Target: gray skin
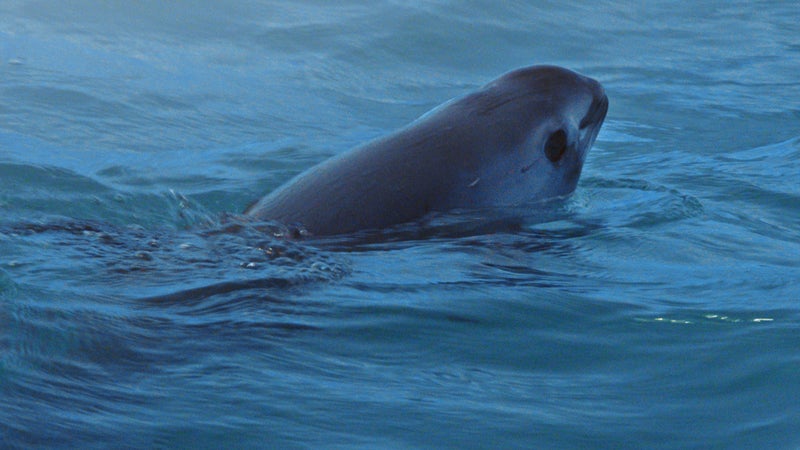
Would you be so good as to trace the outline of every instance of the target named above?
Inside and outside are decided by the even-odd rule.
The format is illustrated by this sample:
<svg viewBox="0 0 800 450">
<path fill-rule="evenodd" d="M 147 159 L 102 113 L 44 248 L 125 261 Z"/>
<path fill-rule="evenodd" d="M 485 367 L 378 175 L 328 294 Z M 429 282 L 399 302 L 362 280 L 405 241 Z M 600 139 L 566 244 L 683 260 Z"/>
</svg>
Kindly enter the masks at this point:
<svg viewBox="0 0 800 450">
<path fill-rule="evenodd" d="M 398 131 L 332 158 L 304 172 L 248 208 L 246 214 L 261 220 L 274 220 L 289 226 L 300 226 L 313 235 L 334 235 L 369 229 L 380 229 L 420 218 L 432 211 L 519 206 L 570 194 L 576 187 L 585 158 L 601 127 L 608 108 L 608 99 L 597 81 L 560 67 L 550 66 L 533 66 L 509 72 L 476 91 L 443 104 Z"/>
</svg>

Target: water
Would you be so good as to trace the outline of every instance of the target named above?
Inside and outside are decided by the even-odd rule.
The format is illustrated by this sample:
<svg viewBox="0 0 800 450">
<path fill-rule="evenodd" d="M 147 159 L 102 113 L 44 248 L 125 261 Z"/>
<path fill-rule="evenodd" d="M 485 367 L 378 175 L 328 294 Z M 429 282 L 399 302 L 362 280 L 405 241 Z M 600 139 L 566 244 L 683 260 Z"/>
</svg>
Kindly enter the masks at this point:
<svg viewBox="0 0 800 450">
<path fill-rule="evenodd" d="M 795 2 L 510 2 L 268 2 L 3 1 L 0 9 L 0 448 L 332 448 L 800 448 L 800 289 L 797 282 L 800 256 L 800 10 Z M 602 81 L 612 105 L 574 197 L 521 227 L 494 226 L 471 217 L 440 218 L 425 227 L 381 236 L 316 243 L 287 242 L 224 213 L 237 212 L 305 167 L 374 137 L 388 133 L 449 98 L 468 91 L 509 70 L 534 63 L 561 64 Z"/>
</svg>

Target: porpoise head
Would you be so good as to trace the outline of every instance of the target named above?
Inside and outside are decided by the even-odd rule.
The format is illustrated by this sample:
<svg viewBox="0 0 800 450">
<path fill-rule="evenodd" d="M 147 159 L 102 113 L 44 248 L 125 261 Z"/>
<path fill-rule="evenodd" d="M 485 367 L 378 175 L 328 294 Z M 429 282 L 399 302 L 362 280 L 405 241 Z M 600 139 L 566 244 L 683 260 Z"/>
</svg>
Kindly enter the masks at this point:
<svg viewBox="0 0 800 450">
<path fill-rule="evenodd" d="M 595 140 L 607 113 L 609 103 L 603 88 L 597 81 L 560 67 L 550 66 L 532 66 L 510 72 L 488 84 L 478 91 L 455 101 L 449 106 L 471 111 L 474 117 L 481 116 L 477 132 L 484 136 L 493 136 L 496 141 L 482 147 L 494 149 L 475 157 L 480 162 L 472 164 L 466 179 L 472 192 L 469 196 L 474 202 L 474 206 L 496 206 L 519 205 L 567 195 L 574 191 L 581 173 L 586 156 Z"/>
<path fill-rule="evenodd" d="M 566 69 L 550 66 L 533 66 L 509 72 L 476 91 L 441 105 L 400 130 L 327 160 L 299 175 L 249 208 L 246 213 L 260 219 L 271 219 L 286 224 L 299 224 L 313 235 L 332 235 L 367 229 L 378 229 L 418 219 L 433 211 L 518 206 L 569 194 L 575 189 L 588 151 L 596 138 L 608 108 L 608 99 L 598 82 Z"/>
</svg>

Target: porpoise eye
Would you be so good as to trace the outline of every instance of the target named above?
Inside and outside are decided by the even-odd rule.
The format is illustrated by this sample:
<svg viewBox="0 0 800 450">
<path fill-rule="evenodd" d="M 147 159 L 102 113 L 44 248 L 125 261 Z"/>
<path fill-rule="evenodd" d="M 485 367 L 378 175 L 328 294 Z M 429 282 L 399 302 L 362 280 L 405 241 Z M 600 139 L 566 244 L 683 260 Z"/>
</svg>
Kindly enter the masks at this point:
<svg viewBox="0 0 800 450">
<path fill-rule="evenodd" d="M 567 136 L 565 130 L 560 129 L 549 136 L 544 148 L 544 151 L 548 159 L 553 162 L 559 161 L 562 157 L 566 150 L 567 144 Z"/>
</svg>

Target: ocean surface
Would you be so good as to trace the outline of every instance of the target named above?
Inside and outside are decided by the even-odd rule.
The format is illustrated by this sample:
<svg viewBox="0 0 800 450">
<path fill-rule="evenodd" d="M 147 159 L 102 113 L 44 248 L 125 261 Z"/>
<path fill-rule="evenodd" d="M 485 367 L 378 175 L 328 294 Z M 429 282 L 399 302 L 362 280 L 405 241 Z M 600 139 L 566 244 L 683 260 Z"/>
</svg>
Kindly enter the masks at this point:
<svg viewBox="0 0 800 450">
<path fill-rule="evenodd" d="M 612 448 L 617 449 L 800 448 L 800 6 L 794 1 L 426 1 L 109 1 L 3 0 L 0 4 L 0 448 Z M 474 214 L 452 213 L 386 233 L 312 241 L 284 239 L 266 224 L 254 225 L 237 217 L 249 204 L 311 165 L 399 128 L 449 98 L 469 92 L 511 69 L 541 63 L 562 65 L 601 81 L 611 106 L 575 194 L 508 227 Z"/>
</svg>

